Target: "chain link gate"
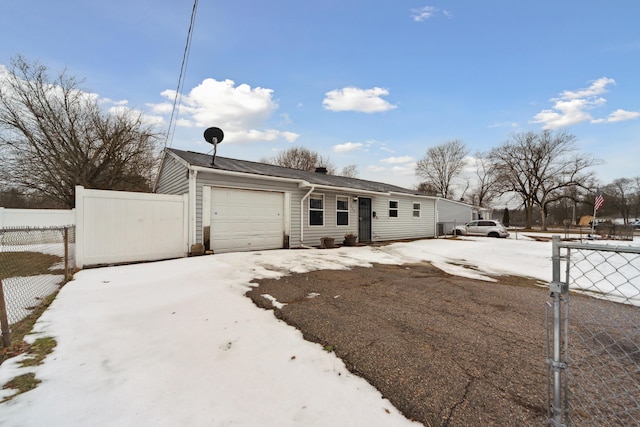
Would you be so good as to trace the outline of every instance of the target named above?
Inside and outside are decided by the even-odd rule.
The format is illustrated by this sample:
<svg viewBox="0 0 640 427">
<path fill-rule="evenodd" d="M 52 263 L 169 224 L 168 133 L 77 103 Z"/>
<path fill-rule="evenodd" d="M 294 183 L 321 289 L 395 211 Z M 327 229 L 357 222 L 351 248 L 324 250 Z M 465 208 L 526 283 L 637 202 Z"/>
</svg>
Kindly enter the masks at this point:
<svg viewBox="0 0 640 427">
<path fill-rule="evenodd" d="M 553 274 L 550 286 L 550 300 L 546 303 L 547 331 L 548 403 L 548 424 L 554 426 L 585 426 L 640 425 L 640 247 L 562 242 L 559 236 L 554 236 L 552 252 Z M 563 265 L 565 280 L 561 280 Z"/>
</svg>

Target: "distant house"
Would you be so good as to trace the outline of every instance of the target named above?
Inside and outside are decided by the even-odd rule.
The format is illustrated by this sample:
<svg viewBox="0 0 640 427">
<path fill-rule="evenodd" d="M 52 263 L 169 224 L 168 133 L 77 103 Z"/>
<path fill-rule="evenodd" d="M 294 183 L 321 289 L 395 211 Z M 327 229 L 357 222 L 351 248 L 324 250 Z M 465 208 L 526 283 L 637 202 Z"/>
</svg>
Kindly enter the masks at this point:
<svg viewBox="0 0 640 427">
<path fill-rule="evenodd" d="M 339 245 L 347 234 L 357 234 L 359 242 L 371 242 L 412 238 L 435 238 L 436 226 L 436 197 L 422 195 L 413 190 L 383 183 L 326 174 L 326 170 L 311 172 L 254 162 L 218 157 L 212 165 L 212 156 L 170 148 L 165 150 L 155 189 L 156 193 L 175 194 L 189 194 L 189 245 L 200 244 L 216 253 L 311 246 L 318 246 L 322 238 L 330 237 Z"/>
<path fill-rule="evenodd" d="M 436 204 L 436 214 L 438 226 L 437 233 L 439 235 L 450 233 L 453 228 L 458 225 L 462 225 L 474 220 L 483 219 L 490 219 L 491 213 L 490 209 L 470 205 L 460 201 L 438 198 Z"/>
</svg>

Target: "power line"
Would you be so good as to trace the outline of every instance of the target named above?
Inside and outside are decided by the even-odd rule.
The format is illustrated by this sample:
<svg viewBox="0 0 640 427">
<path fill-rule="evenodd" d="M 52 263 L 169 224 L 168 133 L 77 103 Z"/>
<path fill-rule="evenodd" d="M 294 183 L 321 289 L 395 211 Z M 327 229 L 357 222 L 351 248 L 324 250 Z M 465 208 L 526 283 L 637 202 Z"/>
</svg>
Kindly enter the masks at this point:
<svg viewBox="0 0 640 427">
<path fill-rule="evenodd" d="M 182 60 L 180 72 L 176 91 L 173 103 L 172 111 L 165 141 L 165 149 L 167 145 L 170 147 L 172 143 L 176 126 L 174 122 L 177 118 L 181 97 L 181 91 L 183 87 L 187 67 L 191 44 L 191 42 L 197 9 L 198 0 L 194 0 L 188 32 Z"/>
</svg>

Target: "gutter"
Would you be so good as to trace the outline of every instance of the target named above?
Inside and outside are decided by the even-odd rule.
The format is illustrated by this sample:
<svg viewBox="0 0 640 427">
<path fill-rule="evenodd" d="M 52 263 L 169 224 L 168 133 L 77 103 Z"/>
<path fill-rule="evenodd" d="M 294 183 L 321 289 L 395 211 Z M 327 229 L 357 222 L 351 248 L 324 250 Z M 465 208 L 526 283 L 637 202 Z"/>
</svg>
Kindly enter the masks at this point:
<svg viewBox="0 0 640 427">
<path fill-rule="evenodd" d="M 196 171 L 204 173 L 214 173 L 223 175 L 243 177 L 253 178 L 260 177 L 261 179 L 284 182 L 296 183 L 300 186 L 307 186 L 311 184 L 304 180 L 292 178 L 275 177 L 273 176 L 256 174 L 256 173 L 241 172 L 229 171 L 220 169 L 216 169 L 198 166 L 190 165 L 190 169 Z"/>
<path fill-rule="evenodd" d="M 391 191 L 393 192 L 385 193 L 378 193 L 376 194 L 395 195 L 399 195 L 407 197 L 408 196 L 416 198 L 437 200 L 435 201 L 437 201 L 438 197 L 425 195 L 408 193 L 395 192 Z"/>
<path fill-rule="evenodd" d="M 353 188 L 343 187 L 339 187 L 327 185 L 311 184 L 303 180 L 304 184 L 301 183 L 300 187 L 311 187 L 318 190 L 327 190 L 346 193 L 350 194 L 375 195 L 384 195 L 388 196 L 393 193 L 387 192 L 374 191 L 368 190 L 364 190 Z"/>
</svg>

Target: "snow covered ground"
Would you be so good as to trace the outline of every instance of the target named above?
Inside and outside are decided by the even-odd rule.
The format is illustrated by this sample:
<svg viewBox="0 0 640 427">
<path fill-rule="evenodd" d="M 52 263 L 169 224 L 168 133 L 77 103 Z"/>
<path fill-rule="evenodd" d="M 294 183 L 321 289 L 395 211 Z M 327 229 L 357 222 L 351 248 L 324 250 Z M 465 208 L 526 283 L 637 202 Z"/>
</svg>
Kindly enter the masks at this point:
<svg viewBox="0 0 640 427">
<path fill-rule="evenodd" d="M 353 247 L 328 250 L 286 250 L 228 254 L 80 271 L 66 286 L 36 324 L 31 340 L 46 336 L 55 337 L 58 346 L 40 367 L 18 368 L 22 355 L 0 365 L 0 385 L 21 373 L 34 372 L 42 382 L 37 388 L 0 405 L 0 426 L 177 426 L 326 426 L 395 426 L 416 425 L 402 416 L 381 394 L 362 379 L 348 372 L 341 360 L 318 345 L 303 340 L 301 333 L 275 318 L 272 313 L 259 309 L 244 295 L 252 280 L 320 269 L 343 269 L 375 263 L 398 264 L 427 260 L 451 274 L 487 280 L 494 274 L 513 274 L 536 278 L 545 283 L 551 279 L 551 242 L 539 242 L 521 235 L 507 239 L 469 238 L 428 240 L 377 247 Z M 12 393 L 8 390 L 0 390 L 0 399 Z M 626 244 L 640 246 L 639 240 Z"/>
</svg>

